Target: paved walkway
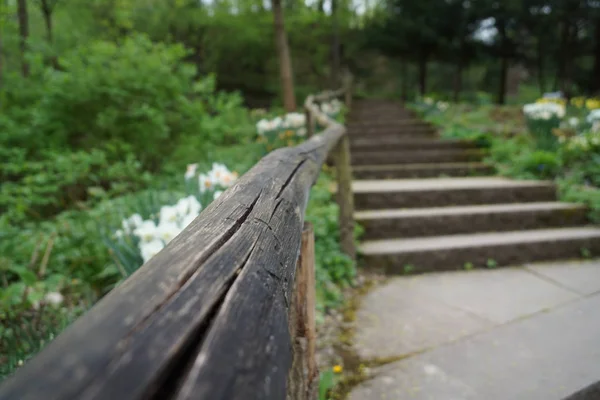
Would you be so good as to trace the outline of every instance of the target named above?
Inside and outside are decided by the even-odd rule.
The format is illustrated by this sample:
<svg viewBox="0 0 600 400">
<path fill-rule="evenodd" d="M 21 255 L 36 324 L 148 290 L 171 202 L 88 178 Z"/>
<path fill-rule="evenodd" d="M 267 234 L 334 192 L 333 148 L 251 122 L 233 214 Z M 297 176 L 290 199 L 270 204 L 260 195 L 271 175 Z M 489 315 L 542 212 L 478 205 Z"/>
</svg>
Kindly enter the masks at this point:
<svg viewBox="0 0 600 400">
<path fill-rule="evenodd" d="M 463 271 L 391 278 L 388 283 L 375 289 L 365 297 L 357 314 L 356 351 L 362 360 L 401 359 L 371 370 L 372 378 L 355 387 L 349 396 L 350 400 L 384 399 L 485 400 L 558 400 L 600 379 L 600 260 L 588 261 L 533 264 L 521 268 Z"/>
</svg>

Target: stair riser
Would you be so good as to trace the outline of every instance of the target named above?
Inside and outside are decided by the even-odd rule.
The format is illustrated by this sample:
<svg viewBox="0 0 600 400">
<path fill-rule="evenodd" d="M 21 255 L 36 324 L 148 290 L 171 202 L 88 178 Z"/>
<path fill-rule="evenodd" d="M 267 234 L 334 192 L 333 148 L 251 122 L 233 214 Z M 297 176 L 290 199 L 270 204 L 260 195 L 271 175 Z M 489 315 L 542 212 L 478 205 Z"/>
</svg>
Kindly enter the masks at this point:
<svg viewBox="0 0 600 400">
<path fill-rule="evenodd" d="M 486 166 L 485 167 L 461 168 L 433 168 L 411 169 L 400 170 L 396 169 L 369 171 L 364 171 L 354 170 L 353 175 L 354 179 L 394 179 L 417 178 L 430 178 L 443 176 L 452 177 L 480 176 L 494 174 L 494 168 Z"/>
<path fill-rule="evenodd" d="M 460 270 L 465 268 L 465 264 L 469 263 L 478 268 L 487 268 L 488 260 L 495 260 L 495 267 L 521 265 L 528 262 L 577 258 L 581 258 L 583 249 L 587 249 L 593 257 L 600 255 L 600 238 L 595 238 L 579 239 L 554 240 L 526 243 L 467 248 L 435 250 L 383 255 L 364 256 L 366 266 L 392 274 L 420 273 L 441 271 Z M 507 293 L 511 292 L 509 287 Z"/>
<path fill-rule="evenodd" d="M 430 151 L 424 151 L 420 152 L 416 151 L 410 152 L 381 153 L 369 152 L 351 153 L 352 165 L 375 165 L 398 164 L 431 163 L 442 163 L 461 162 L 480 161 L 483 156 L 482 152 L 470 150 L 443 150 L 439 151 L 434 150 Z"/>
<path fill-rule="evenodd" d="M 367 127 L 348 127 L 348 134 L 352 137 L 358 137 L 365 138 L 369 137 L 392 136 L 392 137 L 406 135 L 430 133 L 437 133 L 436 129 L 430 126 L 422 125 L 421 126 L 403 127 L 383 127 L 379 128 Z"/>
<path fill-rule="evenodd" d="M 372 143 L 379 143 L 383 144 L 387 143 L 402 142 L 413 140 L 440 140 L 436 132 L 430 131 L 424 131 L 422 132 L 403 132 L 390 134 L 362 135 L 356 133 L 352 134 L 349 134 L 350 140 L 352 142 L 356 145 L 360 145 L 367 142 Z"/>
<path fill-rule="evenodd" d="M 437 141 L 408 141 L 397 143 L 392 142 L 382 143 L 373 138 L 371 141 L 362 141 L 355 144 L 351 142 L 351 150 L 352 154 L 362 152 L 375 152 L 398 151 L 403 151 L 412 150 L 416 151 L 423 150 L 461 150 L 477 149 L 477 144 L 469 142 Z"/>
<path fill-rule="evenodd" d="M 347 121 L 347 126 L 350 128 L 383 128 L 387 127 L 400 128 L 405 128 L 417 126 L 431 126 L 430 124 L 421 120 L 412 120 L 408 119 L 404 120 L 374 120 L 371 122 L 365 122 L 363 118 L 359 120 L 353 121 L 351 120 Z"/>
<path fill-rule="evenodd" d="M 554 187 L 538 186 L 531 187 L 524 187 L 508 188 L 504 187 L 492 188 L 466 189 L 436 190 L 392 192 L 355 193 L 354 199 L 356 209 L 361 210 L 377 209 L 410 208 L 440 207 L 458 205 L 493 204 L 529 202 L 547 202 L 556 200 Z"/>
<path fill-rule="evenodd" d="M 586 210 L 582 208 L 570 208 L 572 209 L 531 211 L 525 212 L 505 212 L 485 214 L 466 214 L 446 216 L 414 217 L 363 220 L 357 219 L 358 223 L 365 228 L 364 239 L 369 240 L 388 239 L 406 237 L 419 237 L 486 232 L 515 231 L 519 230 L 569 227 L 586 224 Z"/>
</svg>

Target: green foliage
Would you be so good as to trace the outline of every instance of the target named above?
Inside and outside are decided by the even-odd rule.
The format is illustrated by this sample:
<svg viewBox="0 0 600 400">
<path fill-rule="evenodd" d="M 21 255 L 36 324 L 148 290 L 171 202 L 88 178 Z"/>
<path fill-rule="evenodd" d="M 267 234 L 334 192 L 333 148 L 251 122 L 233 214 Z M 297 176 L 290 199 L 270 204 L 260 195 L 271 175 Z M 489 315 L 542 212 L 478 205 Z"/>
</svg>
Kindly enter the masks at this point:
<svg viewBox="0 0 600 400">
<path fill-rule="evenodd" d="M 0 211 L 10 220 L 15 223 L 21 223 L 27 220 L 42 220 L 59 212 L 73 207 L 86 208 L 102 200 L 142 188 L 150 182 L 151 177 L 149 173 L 143 171 L 141 164 L 136 158 L 130 146 L 117 142 L 112 142 L 90 151 L 73 151 L 41 150 L 36 161 L 27 160 L 25 153 L 22 149 L 12 148 L 7 149 L 0 147 L 0 155 L 5 155 L 8 162 L 0 165 L 0 178 L 5 182 L 0 193 Z"/>
<path fill-rule="evenodd" d="M 355 263 L 341 251 L 338 218 L 339 209 L 337 204 L 333 201 L 332 180 L 326 173 L 322 173 L 312 190 L 306 214 L 306 220 L 313 224 L 315 236 L 315 254 L 318 307 L 323 310 L 327 307 L 337 306 L 342 299 L 341 294 L 342 287 L 352 284 L 356 274 Z M 361 228 L 357 226 L 355 236 L 360 235 Z"/>
</svg>

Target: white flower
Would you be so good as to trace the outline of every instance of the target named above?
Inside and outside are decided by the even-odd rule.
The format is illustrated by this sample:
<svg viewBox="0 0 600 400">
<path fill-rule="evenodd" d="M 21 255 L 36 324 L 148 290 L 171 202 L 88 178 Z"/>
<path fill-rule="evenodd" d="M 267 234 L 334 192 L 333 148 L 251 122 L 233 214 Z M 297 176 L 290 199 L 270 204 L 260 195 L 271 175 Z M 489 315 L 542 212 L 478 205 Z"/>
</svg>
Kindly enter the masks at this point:
<svg viewBox="0 0 600 400">
<path fill-rule="evenodd" d="M 444 110 L 448 109 L 449 105 L 447 102 L 441 102 L 441 101 L 437 103 L 437 108 L 441 111 L 446 111 Z"/>
<path fill-rule="evenodd" d="M 569 117 L 568 124 L 572 127 L 576 127 L 579 123 L 579 119 L 575 117 L 571 117 L 570 119 Z"/>
<path fill-rule="evenodd" d="M 156 238 L 157 228 L 154 222 L 150 220 L 145 220 L 141 225 L 136 228 L 133 232 L 140 240 L 142 242 L 151 242 Z"/>
<path fill-rule="evenodd" d="M 141 215 L 136 213 L 131 216 L 127 219 L 123 221 L 122 222 L 122 226 L 124 233 L 129 234 L 138 227 L 142 225 L 143 221 Z"/>
<path fill-rule="evenodd" d="M 588 122 L 593 124 L 595 121 L 599 121 L 600 119 L 600 109 L 597 109 L 593 110 L 588 114 L 587 119 Z"/>
<path fill-rule="evenodd" d="M 149 242 L 145 242 L 140 244 L 140 252 L 144 262 L 145 263 L 158 253 L 164 248 L 164 243 L 160 240 L 156 239 Z"/>
<path fill-rule="evenodd" d="M 176 223 L 178 220 L 180 215 L 179 210 L 177 206 L 164 206 L 160 208 L 159 221 L 159 225 L 170 223 Z"/>
<path fill-rule="evenodd" d="M 45 295 L 44 300 L 46 303 L 52 305 L 57 306 L 61 304 L 63 302 L 64 298 L 62 294 L 58 292 L 50 292 Z"/>
<path fill-rule="evenodd" d="M 600 132 L 600 121 L 594 121 L 592 128 L 592 132 L 596 133 L 599 132 Z"/>
<path fill-rule="evenodd" d="M 215 186 L 215 182 L 213 181 L 212 177 L 207 174 L 200 174 L 198 178 L 199 182 L 199 189 L 200 193 L 204 193 L 208 190 L 210 190 Z"/>
<path fill-rule="evenodd" d="M 115 230 L 114 236 L 117 238 L 122 238 L 124 233 L 122 229 L 121 231 L 120 229 L 116 231 Z"/>
<path fill-rule="evenodd" d="M 223 194 L 223 191 L 215 191 L 213 197 L 214 201 L 215 200 Z"/>
<path fill-rule="evenodd" d="M 263 134 L 270 130 L 271 130 L 271 122 L 266 119 L 262 119 L 256 124 L 256 128 L 257 130 L 259 135 L 265 135 Z"/>
<path fill-rule="evenodd" d="M 424 103 L 428 105 L 433 105 L 434 102 L 433 99 L 432 99 L 428 97 L 425 98 L 424 99 Z"/>
<path fill-rule="evenodd" d="M 183 217 L 189 214 L 197 215 L 201 210 L 201 203 L 197 200 L 195 196 L 191 195 L 189 197 L 183 198 L 179 200 L 176 206 L 178 217 Z"/>
<path fill-rule="evenodd" d="M 177 223 L 172 223 L 168 222 L 166 223 L 162 223 L 158 225 L 156 232 L 156 236 L 160 239 L 166 244 L 172 240 L 181 232 L 181 228 L 179 227 Z"/>
<path fill-rule="evenodd" d="M 184 175 L 185 179 L 188 180 L 194 177 L 195 176 L 198 165 L 197 163 L 193 164 L 188 164 L 187 167 L 186 172 Z"/>
<path fill-rule="evenodd" d="M 191 214 L 187 214 L 182 220 L 180 226 L 182 230 L 188 226 L 197 216 L 198 215 Z"/>
<path fill-rule="evenodd" d="M 301 113 L 297 113 L 293 112 L 294 113 L 289 113 L 285 115 L 285 120 L 284 118 L 283 126 L 287 128 L 298 128 L 304 126 L 306 122 L 306 119 L 305 114 Z"/>
<path fill-rule="evenodd" d="M 307 132 L 306 128 L 301 128 L 296 131 L 297 136 L 303 137 L 305 136 Z"/>
</svg>

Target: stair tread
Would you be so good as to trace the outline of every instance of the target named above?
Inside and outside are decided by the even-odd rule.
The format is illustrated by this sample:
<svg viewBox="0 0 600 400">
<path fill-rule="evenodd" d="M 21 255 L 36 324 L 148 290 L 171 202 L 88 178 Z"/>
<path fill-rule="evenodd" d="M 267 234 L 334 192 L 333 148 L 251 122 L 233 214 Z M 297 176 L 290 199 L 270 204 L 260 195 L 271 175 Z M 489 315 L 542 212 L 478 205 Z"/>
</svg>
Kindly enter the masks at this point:
<svg viewBox="0 0 600 400">
<path fill-rule="evenodd" d="M 352 167 L 353 171 L 369 171 L 392 170 L 412 170 L 425 169 L 454 168 L 458 169 L 468 167 L 474 168 L 473 167 L 487 168 L 490 166 L 482 162 L 451 162 L 447 163 L 422 163 L 400 164 L 376 165 L 358 165 Z"/>
<path fill-rule="evenodd" d="M 575 203 L 559 202 L 534 202 L 530 203 L 490 204 L 478 205 L 438 207 L 424 208 L 398 209 L 364 210 L 355 213 L 355 219 L 360 220 L 385 219 L 395 218 L 418 217 L 431 217 L 457 215 L 463 215 L 524 212 L 575 209 L 586 209 L 585 205 Z"/>
<path fill-rule="evenodd" d="M 600 228 L 584 226 L 582 227 L 546 229 L 502 232 L 480 233 L 453 235 L 425 237 L 375 240 L 363 242 L 360 248 L 361 252 L 366 255 L 408 253 L 422 251 L 431 251 L 464 248 L 470 248 L 493 245 L 507 245 L 553 241 L 596 238 L 600 241 Z"/>
<path fill-rule="evenodd" d="M 354 193 L 394 192 L 439 190 L 438 191 L 461 189 L 513 188 L 526 187 L 550 187 L 554 186 L 552 182 L 527 180 L 516 181 L 500 177 L 460 177 L 456 178 L 436 178 L 414 179 L 397 179 L 375 180 L 354 180 L 352 183 Z"/>
</svg>

